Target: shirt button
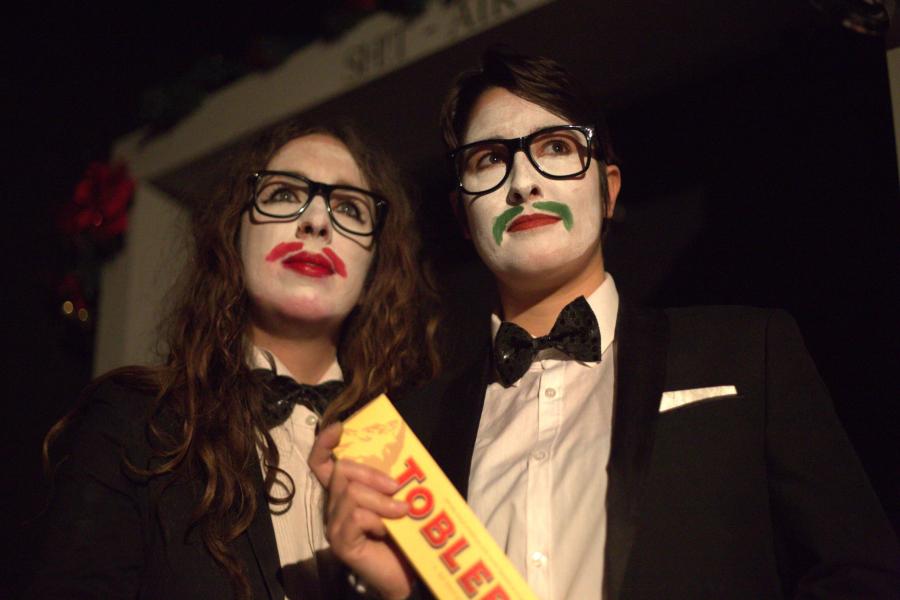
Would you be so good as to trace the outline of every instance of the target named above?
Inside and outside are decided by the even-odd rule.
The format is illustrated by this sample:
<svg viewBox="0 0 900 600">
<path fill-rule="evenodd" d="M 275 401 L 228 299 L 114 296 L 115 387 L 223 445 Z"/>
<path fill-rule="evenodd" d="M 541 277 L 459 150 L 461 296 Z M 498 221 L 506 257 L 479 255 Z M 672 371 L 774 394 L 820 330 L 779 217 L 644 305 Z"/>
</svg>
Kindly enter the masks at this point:
<svg viewBox="0 0 900 600">
<path fill-rule="evenodd" d="M 536 568 L 540 568 L 546 565 L 547 562 L 547 558 L 542 552 L 536 551 L 531 554 L 530 558 L 532 566 Z"/>
<path fill-rule="evenodd" d="M 545 396 L 549 398 L 554 398 L 556 395 L 556 390 L 553 388 L 549 388 L 545 390 Z"/>
<path fill-rule="evenodd" d="M 318 418 L 314 415 L 308 415 L 305 420 L 306 425 L 307 425 L 311 427 L 316 425 L 318 421 Z"/>
<path fill-rule="evenodd" d="M 537 450 L 532 453 L 532 458 L 537 461 L 541 461 L 545 459 L 547 457 L 547 453 L 543 450 Z"/>
</svg>

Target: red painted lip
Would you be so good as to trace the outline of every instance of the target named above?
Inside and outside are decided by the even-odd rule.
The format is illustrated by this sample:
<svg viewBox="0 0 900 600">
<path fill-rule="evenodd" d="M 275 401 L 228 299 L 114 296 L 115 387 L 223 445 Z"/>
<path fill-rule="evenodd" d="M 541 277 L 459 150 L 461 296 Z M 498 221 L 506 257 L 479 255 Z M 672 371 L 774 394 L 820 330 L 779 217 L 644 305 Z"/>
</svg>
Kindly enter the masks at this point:
<svg viewBox="0 0 900 600">
<path fill-rule="evenodd" d="M 345 264 L 339 256 L 330 248 L 325 247 L 322 251 L 330 260 L 336 273 L 343 278 L 346 278 L 347 272 Z"/>
<path fill-rule="evenodd" d="M 324 248 L 322 252 L 325 256 L 315 253 L 301 252 L 304 246 L 302 242 L 283 242 L 278 244 L 266 255 L 265 260 L 269 262 L 277 261 L 289 253 L 296 252 L 282 262 L 282 266 L 293 270 L 301 274 L 314 277 L 325 277 L 336 273 L 346 279 L 347 273 L 345 264 L 335 251 L 329 248 Z"/>
<path fill-rule="evenodd" d="M 265 260 L 271 262 L 278 260 L 290 252 L 298 251 L 303 249 L 303 243 L 299 242 L 283 242 L 278 244 L 266 255 Z"/>
<path fill-rule="evenodd" d="M 290 256 L 281 263 L 283 267 L 290 269 L 302 275 L 318 278 L 331 276 L 336 272 L 330 260 L 321 254 L 300 251 Z"/>
<path fill-rule="evenodd" d="M 521 231 L 553 224 L 561 220 L 559 216 L 544 214 L 526 214 L 518 217 L 511 222 L 507 228 L 507 232 L 512 232 Z"/>
</svg>

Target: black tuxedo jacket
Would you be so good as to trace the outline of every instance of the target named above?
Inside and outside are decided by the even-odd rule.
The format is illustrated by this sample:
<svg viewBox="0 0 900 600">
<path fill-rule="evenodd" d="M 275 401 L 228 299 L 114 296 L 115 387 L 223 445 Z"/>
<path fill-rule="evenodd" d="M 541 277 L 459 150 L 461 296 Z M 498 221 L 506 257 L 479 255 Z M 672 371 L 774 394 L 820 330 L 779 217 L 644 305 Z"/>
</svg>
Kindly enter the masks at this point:
<svg viewBox="0 0 900 600">
<path fill-rule="evenodd" d="M 814 598 L 900 598 L 900 550 L 879 503 L 837 419 L 828 396 L 792 320 L 785 312 L 729 307 L 657 311 L 620 308 L 616 330 L 614 414 L 606 500 L 607 532 L 603 581 L 606 600 L 675 598 L 762 599 L 791 597 Z M 491 340 L 484 339 L 476 362 L 398 401 L 398 408 L 462 494 L 466 495 L 472 454 L 486 388 L 493 376 L 489 358 Z M 702 401 L 659 413 L 661 395 L 664 391 L 716 386 L 735 385 L 739 395 Z"/>
<path fill-rule="evenodd" d="M 56 472 L 51 502 L 37 527 L 45 541 L 28 598 L 180 600 L 225 599 L 234 597 L 229 578 L 206 549 L 196 528 L 191 528 L 191 515 L 203 490 L 199 479 L 159 477 L 148 480 L 131 474 L 124 466 L 123 458 L 143 469 L 151 464 L 151 452 L 146 433 L 149 396 L 108 381 L 98 387 L 70 431 L 69 454 Z M 249 467 L 257 476 L 258 510 L 248 530 L 231 543 L 237 560 L 243 564 L 255 599 L 279 600 L 284 598 L 277 547 L 258 462 Z M 324 555 L 317 563 L 321 585 L 342 584 L 336 564 Z M 338 587 L 321 592 L 326 599 L 346 593 Z"/>
</svg>

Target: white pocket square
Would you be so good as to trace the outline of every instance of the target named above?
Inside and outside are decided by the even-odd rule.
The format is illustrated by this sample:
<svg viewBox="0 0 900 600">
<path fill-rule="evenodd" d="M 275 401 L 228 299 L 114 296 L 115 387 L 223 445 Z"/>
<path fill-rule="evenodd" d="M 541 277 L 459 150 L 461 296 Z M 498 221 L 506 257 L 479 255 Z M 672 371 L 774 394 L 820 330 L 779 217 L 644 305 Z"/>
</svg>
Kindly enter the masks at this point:
<svg viewBox="0 0 900 600">
<path fill-rule="evenodd" d="M 737 395 L 736 387 L 732 385 L 720 386 L 680 390 L 664 392 L 661 398 L 659 412 L 663 412 L 705 399 L 721 397 L 733 396 Z"/>
</svg>

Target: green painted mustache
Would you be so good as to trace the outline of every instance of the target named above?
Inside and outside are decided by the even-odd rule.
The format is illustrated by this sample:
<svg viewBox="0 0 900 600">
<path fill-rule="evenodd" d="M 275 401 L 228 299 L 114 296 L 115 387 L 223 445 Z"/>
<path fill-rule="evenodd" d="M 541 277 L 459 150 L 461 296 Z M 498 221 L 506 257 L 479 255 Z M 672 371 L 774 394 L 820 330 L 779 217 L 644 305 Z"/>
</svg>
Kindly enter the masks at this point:
<svg viewBox="0 0 900 600">
<path fill-rule="evenodd" d="M 574 220 L 571 210 L 567 205 L 559 202 L 551 201 L 543 201 L 533 203 L 534 208 L 554 214 L 560 217 L 566 230 L 571 230 Z M 524 211 L 524 206 L 515 206 L 506 210 L 495 219 L 492 229 L 493 237 L 497 245 L 501 245 L 503 235 L 509 222 Z"/>
<path fill-rule="evenodd" d="M 522 206 L 516 206 L 508 209 L 499 215 L 495 220 L 492 231 L 494 239 L 497 245 L 501 245 L 503 234 L 509 222 L 525 210 Z"/>
<path fill-rule="evenodd" d="M 561 219 L 566 230 L 568 231 L 572 228 L 574 221 L 572 213 L 569 207 L 565 204 L 553 201 L 534 202 L 535 208 L 549 212 L 558 215 Z"/>
</svg>

